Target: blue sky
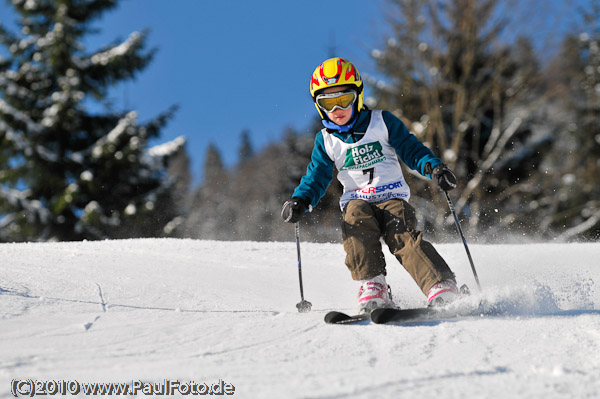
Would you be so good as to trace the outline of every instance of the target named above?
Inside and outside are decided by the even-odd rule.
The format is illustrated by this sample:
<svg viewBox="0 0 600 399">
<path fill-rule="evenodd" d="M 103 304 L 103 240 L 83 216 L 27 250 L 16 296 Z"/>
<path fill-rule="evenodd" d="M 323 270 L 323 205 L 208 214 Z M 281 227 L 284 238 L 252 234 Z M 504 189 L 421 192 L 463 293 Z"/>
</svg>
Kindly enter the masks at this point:
<svg viewBox="0 0 600 399">
<path fill-rule="evenodd" d="M 89 51 L 118 39 L 126 39 L 131 32 L 150 28 L 148 46 L 159 48 L 154 60 L 134 81 L 120 85 L 113 90 L 112 96 L 117 108 L 136 109 L 141 121 L 154 117 L 174 104 L 181 106 L 174 118 L 163 131 L 159 141 L 167 141 L 183 134 L 188 140 L 188 151 L 193 162 L 192 169 L 196 182 L 201 178 L 204 156 L 210 141 L 218 147 L 227 166 L 235 165 L 242 130 L 249 129 L 254 148 L 258 150 L 271 142 L 280 140 L 287 125 L 305 132 L 316 113 L 308 92 L 310 75 L 316 66 L 328 57 L 330 45 L 335 45 L 336 53 L 352 60 L 358 64 L 370 62 L 368 55 L 383 14 L 383 0 L 331 2 L 316 0 L 303 1 L 185 0 L 121 0 L 117 9 L 107 12 L 94 26 L 101 29 L 101 33 L 86 37 L 85 44 Z M 14 18 L 4 0 L 0 1 L 0 21 L 6 24 Z"/>
<path fill-rule="evenodd" d="M 149 28 L 148 46 L 158 48 L 155 60 L 134 80 L 115 87 L 111 96 L 117 109 L 137 110 L 140 120 L 148 120 L 175 104 L 181 106 L 174 118 L 164 130 L 158 142 L 167 141 L 181 135 L 186 136 L 195 181 L 199 182 L 202 176 L 203 161 L 209 142 L 217 146 L 227 166 L 236 164 L 241 131 L 249 130 L 254 148 L 258 149 L 280 140 L 286 127 L 291 126 L 301 132 L 307 132 L 316 113 L 308 92 L 308 82 L 313 69 L 331 54 L 331 46 L 335 47 L 335 54 L 352 60 L 363 74 L 375 72 L 369 54 L 373 48 L 382 47 L 389 26 L 385 19 L 389 4 L 384 0 L 328 2 L 320 0 L 286 1 L 282 0 L 121 0 L 117 9 L 106 13 L 93 25 L 102 31 L 87 37 L 84 43 L 89 51 L 110 43 L 117 39 L 126 39 L 130 33 Z M 6 2 L 0 3 L 0 21 L 11 27 L 14 16 Z M 532 15 L 515 12 L 522 24 L 531 24 Z M 537 34 L 544 37 L 553 29 L 531 25 Z M 577 0 L 565 0 L 557 3 L 569 5 Z M 556 26 L 556 22 L 548 21 L 542 25 Z M 561 13 L 554 13 L 556 19 Z"/>
</svg>

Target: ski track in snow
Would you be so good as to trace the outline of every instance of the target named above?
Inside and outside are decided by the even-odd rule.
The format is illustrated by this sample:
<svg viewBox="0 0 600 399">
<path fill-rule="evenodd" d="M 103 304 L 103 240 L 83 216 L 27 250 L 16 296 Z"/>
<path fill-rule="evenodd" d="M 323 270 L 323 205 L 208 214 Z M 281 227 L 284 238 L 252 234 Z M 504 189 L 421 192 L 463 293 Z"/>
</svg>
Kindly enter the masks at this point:
<svg viewBox="0 0 600 399">
<path fill-rule="evenodd" d="M 358 285 L 348 277 L 342 245 L 301 243 L 305 298 L 313 303 L 312 312 L 299 314 L 294 306 L 300 301 L 295 243 L 222 242 L 190 240 L 152 239 L 69 243 L 1 244 L 0 254 L 0 398 L 10 398 L 11 379 L 74 380 L 81 382 L 161 382 L 165 379 L 213 383 L 221 379 L 234 385 L 236 398 L 359 398 L 363 397 L 524 398 L 600 398 L 600 293 L 595 285 L 600 279 L 599 244 L 474 245 L 471 249 L 484 292 L 478 292 L 462 244 L 436 245 L 453 269 L 460 284 L 467 283 L 474 294 L 456 306 L 482 304 L 483 309 L 496 312 L 493 317 L 468 317 L 403 325 L 325 325 L 323 315 L 332 309 L 353 313 Z M 388 252 L 388 277 L 397 303 L 403 307 L 422 306 L 425 299 L 409 276 Z"/>
</svg>

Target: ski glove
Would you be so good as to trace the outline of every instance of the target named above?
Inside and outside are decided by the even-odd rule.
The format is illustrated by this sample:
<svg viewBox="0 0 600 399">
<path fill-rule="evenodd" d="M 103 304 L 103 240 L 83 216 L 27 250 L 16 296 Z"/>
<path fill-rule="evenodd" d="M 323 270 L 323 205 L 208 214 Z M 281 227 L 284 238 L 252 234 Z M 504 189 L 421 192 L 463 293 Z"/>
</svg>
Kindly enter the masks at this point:
<svg viewBox="0 0 600 399">
<path fill-rule="evenodd" d="M 282 209 L 281 215 L 284 221 L 291 223 L 295 223 L 299 221 L 299 220 L 306 210 L 307 206 L 304 200 L 300 198 L 292 198 L 285 202 Z"/>
<path fill-rule="evenodd" d="M 425 169 L 427 173 L 430 173 L 433 181 L 437 183 L 440 188 L 445 191 L 449 191 L 457 187 L 457 179 L 453 172 L 448 166 L 444 164 L 440 164 L 436 166 L 432 169 L 430 164 L 428 162 Z"/>
</svg>

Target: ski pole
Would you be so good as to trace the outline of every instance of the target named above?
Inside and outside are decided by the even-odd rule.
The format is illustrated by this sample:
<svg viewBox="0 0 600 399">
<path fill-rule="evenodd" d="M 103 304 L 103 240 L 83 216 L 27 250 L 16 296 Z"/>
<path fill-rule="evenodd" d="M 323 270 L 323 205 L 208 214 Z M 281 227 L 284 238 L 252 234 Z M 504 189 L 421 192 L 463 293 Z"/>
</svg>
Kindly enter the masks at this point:
<svg viewBox="0 0 600 399">
<path fill-rule="evenodd" d="M 443 190 L 445 194 L 448 205 L 453 215 L 458 232 L 461 238 L 465 248 L 471 267 L 475 280 L 480 291 L 481 291 L 481 287 L 477 273 L 474 264 L 473 260 L 471 255 L 465 238 L 458 219 L 456 213 L 454 206 L 447 191 Z"/>
<path fill-rule="evenodd" d="M 303 313 L 306 312 L 310 312 L 312 304 L 304 299 L 303 286 L 301 264 L 300 242 L 299 231 L 299 222 L 295 222 L 295 233 L 297 249 L 298 267 L 299 281 L 301 300 L 296 306 L 299 312 Z"/>
</svg>

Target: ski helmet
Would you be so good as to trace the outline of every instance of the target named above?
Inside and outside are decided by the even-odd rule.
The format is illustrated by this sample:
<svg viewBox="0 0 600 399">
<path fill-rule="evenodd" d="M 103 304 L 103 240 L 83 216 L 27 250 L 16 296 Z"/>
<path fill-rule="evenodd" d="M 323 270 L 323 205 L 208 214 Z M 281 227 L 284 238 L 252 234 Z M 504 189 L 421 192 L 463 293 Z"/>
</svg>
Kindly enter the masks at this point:
<svg viewBox="0 0 600 399">
<path fill-rule="evenodd" d="M 310 93 L 321 118 L 325 119 L 326 117 L 316 103 L 316 96 L 324 89 L 331 87 L 348 85 L 354 87 L 357 93 L 357 112 L 363 108 L 363 82 L 357 69 L 352 63 L 342 58 L 337 57 L 328 59 L 319 65 L 312 74 L 310 85 Z"/>
</svg>

